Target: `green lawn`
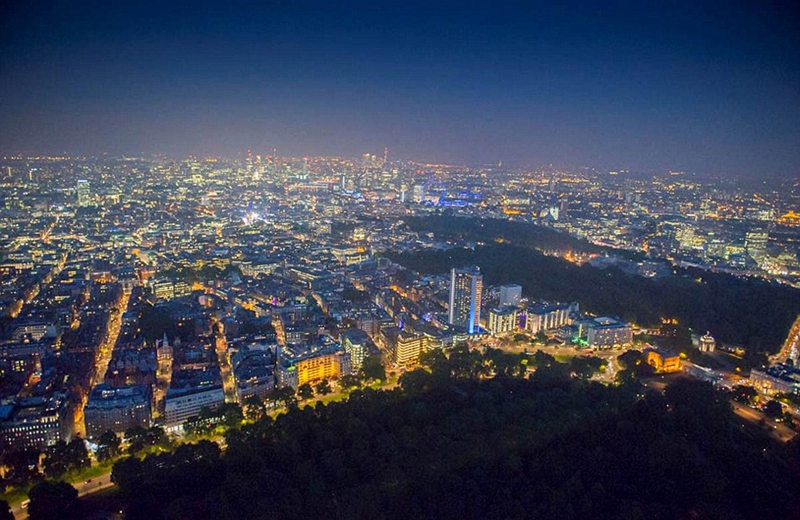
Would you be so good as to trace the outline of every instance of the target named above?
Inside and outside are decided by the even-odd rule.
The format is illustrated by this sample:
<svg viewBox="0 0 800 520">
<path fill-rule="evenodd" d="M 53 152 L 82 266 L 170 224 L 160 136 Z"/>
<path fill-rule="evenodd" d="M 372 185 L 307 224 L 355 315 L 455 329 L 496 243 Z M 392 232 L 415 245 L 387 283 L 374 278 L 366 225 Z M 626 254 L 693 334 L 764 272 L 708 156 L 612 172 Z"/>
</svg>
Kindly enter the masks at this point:
<svg viewBox="0 0 800 520">
<path fill-rule="evenodd" d="M 0 500 L 4 500 L 9 503 L 9 505 L 13 506 L 19 503 L 28 499 L 28 492 L 31 486 L 27 486 L 20 488 L 14 488 L 0 494 Z"/>
<path fill-rule="evenodd" d="M 61 477 L 61 480 L 74 484 L 87 481 L 86 480 L 95 478 L 110 473 L 113 465 L 113 461 L 107 461 L 96 465 L 82 469 L 76 472 L 71 472 Z"/>
<path fill-rule="evenodd" d="M 113 461 L 109 461 L 96 465 L 63 475 L 58 478 L 71 484 L 75 484 L 110 473 L 113 465 Z M 20 488 L 13 488 L 0 495 L 0 500 L 4 500 L 13 505 L 28 499 L 28 492 L 32 486 L 28 485 Z"/>
<path fill-rule="evenodd" d="M 324 404 L 346 400 L 352 391 L 341 391 L 322 396 L 316 396 L 308 400 L 299 402 L 299 407 L 314 406 L 320 401 Z M 386 381 L 382 382 L 374 381 L 365 386 L 376 390 L 387 389 L 394 387 L 397 383 L 400 377 L 396 376 L 389 376 Z M 286 410 L 277 410 L 273 416 L 274 417 L 281 413 L 282 413 Z"/>
</svg>

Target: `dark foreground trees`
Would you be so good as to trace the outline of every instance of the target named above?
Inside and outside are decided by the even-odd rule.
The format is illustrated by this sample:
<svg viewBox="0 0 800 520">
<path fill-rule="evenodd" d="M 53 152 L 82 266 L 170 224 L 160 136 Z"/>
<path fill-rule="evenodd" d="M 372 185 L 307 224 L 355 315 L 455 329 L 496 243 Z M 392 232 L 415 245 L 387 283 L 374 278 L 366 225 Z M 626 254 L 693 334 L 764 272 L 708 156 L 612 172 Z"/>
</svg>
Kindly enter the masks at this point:
<svg viewBox="0 0 800 520">
<path fill-rule="evenodd" d="M 226 434 L 227 449 L 223 454 L 214 443 L 180 446 L 175 453 L 121 461 L 114 466 L 113 478 L 129 501 L 128 519 L 341 518 L 403 519 L 408 518 L 537 518 L 562 520 L 584 518 L 790 518 L 790 488 L 798 449 L 775 444 L 757 430 L 745 432 L 731 411 L 726 397 L 704 383 L 680 379 L 663 394 L 645 392 L 634 378 L 617 387 L 607 387 L 571 374 L 569 367 L 544 358 L 535 361 L 536 371 L 530 379 L 518 376 L 514 363 L 488 380 L 472 354 L 462 350 L 454 359 L 431 360 L 432 369 L 405 373 L 400 388 L 390 391 L 354 390 L 347 402 L 295 409 L 275 419 L 267 418 Z"/>
<path fill-rule="evenodd" d="M 33 487 L 29 493 L 30 502 L 28 508 L 30 520 L 77 520 L 84 517 L 79 503 L 77 490 L 68 483 L 44 481 Z"/>
<path fill-rule="evenodd" d="M 0 520 L 14 520 L 14 516 L 12 512 L 8 503 L 4 500 L 0 500 Z"/>
<path fill-rule="evenodd" d="M 77 438 L 68 443 L 60 441 L 48 449 L 44 464 L 45 474 L 49 477 L 56 478 L 67 472 L 88 467 L 91 465 L 87 449 L 82 439 Z"/>
</svg>

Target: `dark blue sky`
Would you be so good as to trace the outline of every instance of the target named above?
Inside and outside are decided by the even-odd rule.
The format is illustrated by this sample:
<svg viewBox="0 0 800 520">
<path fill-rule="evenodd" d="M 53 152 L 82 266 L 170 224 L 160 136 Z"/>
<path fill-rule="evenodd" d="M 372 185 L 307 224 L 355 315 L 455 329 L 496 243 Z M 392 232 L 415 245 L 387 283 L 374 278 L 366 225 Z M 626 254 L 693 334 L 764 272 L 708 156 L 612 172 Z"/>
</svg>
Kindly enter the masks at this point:
<svg viewBox="0 0 800 520">
<path fill-rule="evenodd" d="M 4 2 L 0 16 L 0 144 L 1 152 L 145 153 L 238 155 L 248 148 L 290 155 L 357 155 L 389 148 L 394 157 L 473 164 L 498 161 L 533 166 L 549 163 L 649 170 L 672 168 L 711 173 L 800 176 L 800 10 L 794 1 L 660 2 L 393 2 L 387 6 L 379 2 L 76 2 Z"/>
</svg>

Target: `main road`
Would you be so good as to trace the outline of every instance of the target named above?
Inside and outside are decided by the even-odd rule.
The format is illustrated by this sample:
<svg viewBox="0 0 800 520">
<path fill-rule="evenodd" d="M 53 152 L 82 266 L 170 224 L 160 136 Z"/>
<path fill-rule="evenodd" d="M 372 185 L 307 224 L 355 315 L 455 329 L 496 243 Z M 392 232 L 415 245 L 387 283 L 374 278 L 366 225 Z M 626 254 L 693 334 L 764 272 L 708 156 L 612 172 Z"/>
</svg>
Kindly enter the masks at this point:
<svg viewBox="0 0 800 520">
<path fill-rule="evenodd" d="M 763 412 L 759 411 L 735 401 L 731 401 L 735 413 L 741 417 L 753 423 L 759 423 L 763 420 L 766 426 L 770 427 L 770 434 L 776 439 L 782 442 L 787 442 L 793 439 L 798 434 L 784 424 L 776 422 L 770 418 L 766 417 Z"/>
<path fill-rule="evenodd" d="M 72 484 L 78 492 L 79 497 L 98 492 L 115 486 L 111 479 L 111 474 L 108 473 L 80 483 Z M 14 516 L 15 520 L 27 520 L 28 516 L 27 508 L 30 500 L 26 500 L 12 507 L 12 512 Z"/>
<path fill-rule="evenodd" d="M 96 350 L 93 370 L 88 390 L 89 393 L 95 385 L 103 382 L 118 338 L 121 330 L 122 316 L 127 310 L 131 295 L 131 289 L 124 284 L 121 289 L 119 298 L 110 311 L 106 327 L 101 341 Z M 76 410 L 74 430 L 77 435 L 86 437 L 86 432 L 83 413 L 88 397 L 87 395 Z"/>
</svg>

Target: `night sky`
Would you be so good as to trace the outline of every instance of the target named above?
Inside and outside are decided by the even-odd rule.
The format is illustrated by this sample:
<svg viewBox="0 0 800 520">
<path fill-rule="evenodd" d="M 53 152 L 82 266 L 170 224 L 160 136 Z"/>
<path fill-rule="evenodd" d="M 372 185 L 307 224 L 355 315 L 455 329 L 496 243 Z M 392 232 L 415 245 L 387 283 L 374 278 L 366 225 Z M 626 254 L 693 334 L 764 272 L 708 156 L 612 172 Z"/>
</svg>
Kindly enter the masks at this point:
<svg viewBox="0 0 800 520">
<path fill-rule="evenodd" d="M 237 2 L 5 1 L 0 16 L 0 152 L 111 154 L 157 153 L 241 156 L 247 148 L 266 153 L 276 146 L 280 155 L 358 155 L 390 148 L 390 157 L 467 164 L 503 162 L 522 166 L 556 165 L 662 171 L 668 168 L 717 174 L 800 176 L 800 8 L 796 1 L 658 2 L 420 2 Z"/>
</svg>

